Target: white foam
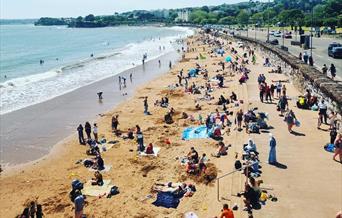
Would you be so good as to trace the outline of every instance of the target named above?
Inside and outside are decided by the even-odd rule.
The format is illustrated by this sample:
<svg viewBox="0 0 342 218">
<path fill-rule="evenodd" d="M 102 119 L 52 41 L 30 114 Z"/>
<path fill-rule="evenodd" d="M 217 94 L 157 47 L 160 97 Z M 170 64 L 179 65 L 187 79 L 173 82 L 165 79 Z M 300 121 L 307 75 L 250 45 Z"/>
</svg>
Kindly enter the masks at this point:
<svg viewBox="0 0 342 218">
<path fill-rule="evenodd" d="M 128 69 L 132 68 L 132 63 L 136 64 L 141 64 L 142 54 L 147 53 L 148 57 L 147 61 L 163 55 L 173 50 L 173 45 L 169 42 L 193 34 L 193 31 L 187 28 L 175 27 L 171 28 L 185 32 L 176 36 L 160 38 L 161 39 L 148 40 L 138 43 L 131 43 L 122 48 L 116 50 L 110 54 L 103 54 L 92 59 L 86 59 L 73 64 L 56 69 L 52 69 L 46 72 L 42 73 L 9 80 L 0 84 L 0 114 L 4 114 L 35 104 L 45 101 L 69 92 L 81 87 L 118 74 Z M 165 46 L 165 50 L 159 50 L 159 46 Z"/>
</svg>

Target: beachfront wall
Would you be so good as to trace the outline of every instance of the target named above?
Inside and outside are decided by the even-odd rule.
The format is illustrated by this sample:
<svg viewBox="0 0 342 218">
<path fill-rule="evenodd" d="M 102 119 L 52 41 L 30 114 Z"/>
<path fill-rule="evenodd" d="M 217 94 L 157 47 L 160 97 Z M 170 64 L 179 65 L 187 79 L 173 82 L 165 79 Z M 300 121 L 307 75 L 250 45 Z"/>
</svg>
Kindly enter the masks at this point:
<svg viewBox="0 0 342 218">
<path fill-rule="evenodd" d="M 290 67 L 289 75 L 298 89 L 304 92 L 306 89 L 310 89 L 317 95 L 321 96 L 327 100 L 333 108 L 332 109 L 339 112 L 341 115 L 342 111 L 342 84 L 335 81 L 323 74 L 317 69 L 302 62 L 299 58 L 292 55 L 288 52 L 274 46 L 268 43 L 238 35 L 233 36 L 229 36 L 226 34 L 221 33 L 219 37 L 225 38 L 229 38 L 233 37 L 242 41 L 246 41 L 255 45 L 259 46 L 264 52 L 272 54 L 281 60 L 284 64 L 285 68 Z"/>
</svg>

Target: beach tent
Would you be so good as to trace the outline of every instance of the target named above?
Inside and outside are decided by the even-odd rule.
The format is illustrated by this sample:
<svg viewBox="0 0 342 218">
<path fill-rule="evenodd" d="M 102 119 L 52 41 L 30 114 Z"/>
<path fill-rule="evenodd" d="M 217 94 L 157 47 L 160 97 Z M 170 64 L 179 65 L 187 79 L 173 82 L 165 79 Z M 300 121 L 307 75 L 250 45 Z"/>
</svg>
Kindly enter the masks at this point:
<svg viewBox="0 0 342 218">
<path fill-rule="evenodd" d="M 192 139 L 205 138 L 209 138 L 206 126 L 204 125 L 196 127 L 189 127 L 184 130 L 182 134 L 182 139 L 187 140 Z"/>
<path fill-rule="evenodd" d="M 193 68 L 189 70 L 188 75 L 191 77 L 195 77 L 198 73 L 199 70 L 194 68 Z"/>
<path fill-rule="evenodd" d="M 222 55 L 226 52 L 222 49 L 217 49 L 216 52 L 217 54 Z"/>
<path fill-rule="evenodd" d="M 227 62 L 231 62 L 232 60 L 233 59 L 229 56 L 227 56 L 225 60 Z"/>
</svg>

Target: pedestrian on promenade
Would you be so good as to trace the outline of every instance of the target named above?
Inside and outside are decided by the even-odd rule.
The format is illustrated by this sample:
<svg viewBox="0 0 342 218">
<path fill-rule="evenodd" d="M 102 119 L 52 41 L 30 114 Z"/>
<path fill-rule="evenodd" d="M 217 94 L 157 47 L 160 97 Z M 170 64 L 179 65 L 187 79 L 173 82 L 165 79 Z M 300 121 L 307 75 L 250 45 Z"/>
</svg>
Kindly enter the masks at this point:
<svg viewBox="0 0 342 218">
<path fill-rule="evenodd" d="M 340 133 L 339 133 L 334 143 L 335 148 L 335 152 L 333 158 L 333 160 L 337 161 L 338 162 L 342 163 L 342 134 Z M 339 160 L 340 161 L 336 160 L 336 156 L 339 156 Z"/>
<path fill-rule="evenodd" d="M 324 75 L 328 75 L 327 74 L 328 69 L 325 63 L 322 68 L 322 72 Z"/>
<path fill-rule="evenodd" d="M 313 58 L 310 54 L 308 61 L 309 61 L 309 65 L 312 66 L 313 66 L 314 61 L 313 63 Z"/>
<path fill-rule="evenodd" d="M 323 123 L 323 119 L 324 119 L 324 123 L 327 124 L 327 116 L 328 118 L 327 111 L 327 106 L 323 98 L 320 103 L 318 105 L 319 111 L 319 115 L 320 123 Z"/>
<path fill-rule="evenodd" d="M 333 81 L 336 76 L 336 69 L 334 65 L 335 64 L 331 64 L 330 69 L 329 69 L 331 74 L 332 80 L 333 78 Z"/>
<path fill-rule="evenodd" d="M 276 154 L 276 141 L 272 134 L 272 133 L 269 134 L 270 138 L 269 142 L 270 148 L 268 162 L 270 164 L 275 164 L 277 163 Z"/>
<path fill-rule="evenodd" d="M 292 129 L 295 124 L 297 120 L 295 115 L 293 111 L 291 109 L 287 114 L 285 118 L 285 120 L 288 126 L 288 130 L 291 134 L 293 131 Z"/>
</svg>

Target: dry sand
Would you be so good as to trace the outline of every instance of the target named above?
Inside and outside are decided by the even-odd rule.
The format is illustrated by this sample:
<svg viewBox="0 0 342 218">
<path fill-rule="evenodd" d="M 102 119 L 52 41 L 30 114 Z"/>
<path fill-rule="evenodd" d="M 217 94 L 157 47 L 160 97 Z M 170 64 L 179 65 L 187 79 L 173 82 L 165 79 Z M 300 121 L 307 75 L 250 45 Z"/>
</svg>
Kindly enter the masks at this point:
<svg viewBox="0 0 342 218">
<path fill-rule="evenodd" d="M 286 170 L 267 165 L 268 149 L 268 133 L 247 135 L 244 131 L 238 132 L 233 130 L 229 136 L 224 135 L 224 142 L 232 144 L 227 157 L 209 159 L 218 169 L 218 177 L 233 170 L 235 152 L 241 153 L 242 145 L 250 137 L 256 141 L 263 167 L 262 172 L 263 186 L 272 189 L 270 192 L 278 197 L 278 202 L 269 202 L 259 211 L 255 212 L 255 217 L 333 217 L 341 208 L 342 196 L 342 165 L 332 161 L 332 154 L 325 152 L 322 147 L 328 140 L 328 132 L 316 130 L 317 113 L 293 108 L 303 125 L 297 131 L 305 134 L 305 137 L 292 135 L 287 132 L 286 126 L 275 109 L 275 105 L 259 103 L 256 79 L 259 73 L 265 73 L 268 79 L 286 78 L 284 75 L 267 74 L 268 69 L 262 66 L 262 54 L 257 53 L 257 64 L 248 66 L 252 70 L 248 84 L 238 85 L 238 76 L 225 78 L 225 84 L 228 88 L 214 90 L 216 99 L 210 102 L 201 101 L 202 111 L 194 111 L 194 98 L 199 96 L 186 94 L 179 90 L 172 93 L 165 91 L 168 84 L 177 82 L 176 76 L 181 69 L 188 70 L 198 63 L 208 69 L 210 77 L 216 75 L 216 70 L 221 68 L 216 64 L 224 58 L 218 57 L 211 58 L 207 53 L 205 60 L 193 60 L 202 49 L 202 45 L 197 45 L 199 35 L 188 40 L 194 41 L 197 51 L 186 53 L 186 60 L 179 63 L 168 73 L 138 89 L 135 95 L 98 120 L 100 136 L 104 135 L 109 141 L 118 139 L 111 132 L 111 116 L 119 113 L 120 129 L 125 130 L 138 124 L 142 127 L 145 143 L 151 142 L 161 147 L 160 155 L 156 158 L 138 157 L 135 152 L 129 152 L 136 149 L 136 142 L 122 140 L 111 149 L 103 154 L 105 163 L 113 166 L 111 171 L 103 174 L 105 179 L 110 179 L 121 190 L 119 194 L 109 199 L 105 198 L 89 197 L 84 211 L 88 217 L 181 217 L 184 212 L 193 211 L 200 217 L 218 216 L 223 203 L 238 204 L 240 208 L 235 213 L 235 217 L 247 217 L 246 212 L 242 212 L 242 199 L 232 196 L 243 189 L 244 177 L 239 172 L 221 180 L 219 201 L 217 201 L 217 188 L 215 183 L 207 185 L 196 183 L 197 191 L 192 198 L 184 197 L 177 209 L 168 209 L 152 206 L 153 199 L 144 200 L 150 191 L 154 182 L 180 181 L 184 174 L 176 158 L 187 154 L 191 146 L 195 147 L 200 154 L 205 153 L 209 155 L 217 151 L 216 142 L 210 139 L 205 139 L 186 141 L 181 140 L 182 130 L 187 126 L 197 125 L 187 120 L 175 118 L 175 123 L 168 125 L 161 122 L 168 109 L 153 106 L 153 102 L 167 93 L 172 107 L 179 112 L 186 112 L 196 117 L 200 112 L 204 118 L 208 112 L 214 112 L 218 106 L 214 104 L 220 94 L 228 95 L 234 90 L 240 99 L 244 99 L 243 109 L 256 107 L 269 113 L 270 119 L 269 124 L 275 128 L 271 130 L 277 140 L 277 160 L 287 166 Z M 79 145 L 75 135 L 56 146 L 48 157 L 24 168 L 10 170 L 2 173 L 0 181 L 0 209 L 2 217 L 13 217 L 21 213 L 25 202 L 37 198 L 42 205 L 46 217 L 73 217 L 73 206 L 68 197 L 71 181 L 76 178 L 86 181 L 93 176 L 84 166 L 74 164 L 77 160 L 86 158 L 86 147 Z M 143 96 L 149 96 L 150 116 L 143 116 Z M 293 85 L 286 84 L 289 96 L 294 97 L 299 94 Z M 189 81 L 205 85 L 204 80 L 200 77 Z M 169 146 L 160 142 L 167 138 L 172 142 Z M 238 106 L 230 109 L 236 111 Z M 294 101 L 289 103 L 294 107 Z M 240 56 L 243 51 L 239 49 Z"/>
</svg>

